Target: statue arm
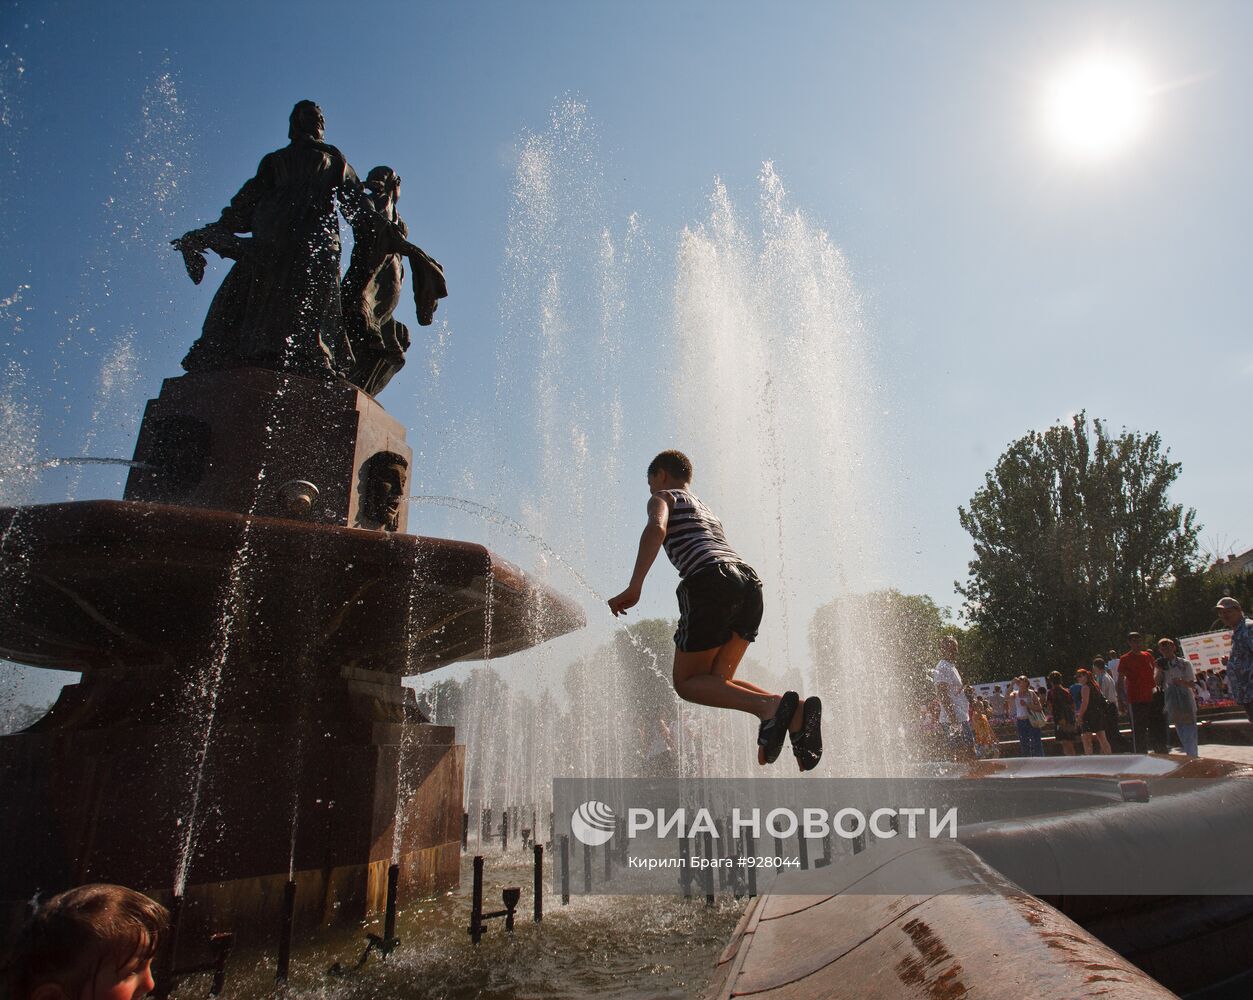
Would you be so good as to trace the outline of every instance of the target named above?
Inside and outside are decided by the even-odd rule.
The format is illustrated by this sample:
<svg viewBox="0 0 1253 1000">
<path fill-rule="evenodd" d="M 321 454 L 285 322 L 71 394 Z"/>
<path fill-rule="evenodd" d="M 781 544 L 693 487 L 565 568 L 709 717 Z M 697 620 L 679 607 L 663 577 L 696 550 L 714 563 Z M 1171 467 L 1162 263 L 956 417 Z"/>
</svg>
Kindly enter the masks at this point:
<svg viewBox="0 0 1253 1000">
<path fill-rule="evenodd" d="M 251 231 L 255 209 L 269 184 L 261 179 L 269 176 L 268 156 L 262 160 L 254 177 L 245 183 L 222 212 L 217 222 L 189 231 L 170 243 L 182 254 L 187 272 L 195 284 L 200 284 L 206 268 L 205 250 L 214 250 L 220 257 L 238 260 L 247 252 L 250 241 L 235 234 Z"/>
<path fill-rule="evenodd" d="M 245 183 L 231 200 L 230 204 L 223 210 L 215 227 L 230 233 L 251 232 L 253 223 L 253 217 L 256 207 L 271 185 L 269 179 L 271 172 L 269 165 L 270 157 L 274 154 L 268 154 L 260 163 L 254 176 Z"/>
</svg>

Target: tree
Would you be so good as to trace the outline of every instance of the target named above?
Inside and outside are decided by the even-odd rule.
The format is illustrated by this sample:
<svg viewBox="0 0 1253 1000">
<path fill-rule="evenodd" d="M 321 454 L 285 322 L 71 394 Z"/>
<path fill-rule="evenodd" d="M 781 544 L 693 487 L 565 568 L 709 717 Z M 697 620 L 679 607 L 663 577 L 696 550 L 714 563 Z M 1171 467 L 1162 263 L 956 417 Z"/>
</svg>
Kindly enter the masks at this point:
<svg viewBox="0 0 1253 1000">
<path fill-rule="evenodd" d="M 1165 588 L 1194 570 L 1199 532 L 1195 511 L 1170 502 L 1168 491 L 1182 468 L 1163 450 L 1160 435 L 1125 432 L 1111 437 L 1102 422 L 1080 413 L 1069 422 L 1028 434 L 1010 445 L 966 508 L 959 508 L 960 523 L 972 536 L 975 551 L 966 585 L 955 585 L 966 600 L 964 615 L 979 628 L 991 660 L 1016 663 L 1028 676 L 1070 670 L 1099 651 L 1120 642 L 1129 628 L 1149 629 L 1147 619 Z"/>
<path fill-rule="evenodd" d="M 957 631 L 949 626 L 947 609 L 939 607 L 929 596 L 904 594 L 893 588 L 862 594 L 851 594 L 836 599 L 818 608 L 810 620 L 809 639 L 815 669 L 822 672 L 829 684 L 838 688 L 838 678 L 854 676 L 859 684 L 870 682 L 881 688 L 891 682 L 900 682 L 902 690 L 898 693 L 917 705 L 934 695 L 932 672 L 938 660 L 938 642 L 941 635 Z M 889 668 L 869 675 L 862 672 L 870 665 Z M 840 662 L 852 665 L 852 670 L 839 671 Z M 848 697 L 847 693 L 836 690 L 836 697 Z"/>
<path fill-rule="evenodd" d="M 1227 596 L 1235 598 L 1247 610 L 1253 607 L 1253 573 L 1227 575 L 1209 572 L 1180 574 L 1155 600 L 1153 620 L 1160 635 L 1176 637 L 1225 628 L 1214 610 L 1219 598 Z"/>
</svg>

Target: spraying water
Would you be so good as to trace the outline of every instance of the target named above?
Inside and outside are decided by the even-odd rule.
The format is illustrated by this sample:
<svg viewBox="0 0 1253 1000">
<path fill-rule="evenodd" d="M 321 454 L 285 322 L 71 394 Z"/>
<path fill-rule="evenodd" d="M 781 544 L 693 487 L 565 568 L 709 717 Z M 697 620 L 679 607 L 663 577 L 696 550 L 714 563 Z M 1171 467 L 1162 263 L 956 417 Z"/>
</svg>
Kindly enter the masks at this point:
<svg viewBox="0 0 1253 1000">
<path fill-rule="evenodd" d="M 894 665 L 879 655 L 876 633 L 894 626 L 871 615 L 858 595 L 881 585 L 877 511 L 892 483 L 877 445 L 872 401 L 877 390 L 857 291 L 846 258 L 825 232 L 789 203 L 782 180 L 769 162 L 761 168 L 756 205 L 744 213 L 724 183 L 715 180 L 706 216 L 679 233 L 669 265 L 637 213 L 616 224 L 603 190 L 595 127 L 582 103 L 560 102 L 545 131 L 525 136 L 520 145 L 506 258 L 505 328 L 498 351 L 497 409 L 510 416 L 500 433 L 500 474 L 487 503 L 430 495 L 414 501 L 470 512 L 540 552 L 536 573 L 556 572 L 588 595 L 590 628 L 563 663 L 550 646 L 514 657 L 489 685 L 484 675 L 467 680 L 456 721 L 468 748 L 467 787 L 499 807 L 543 789 L 523 790 L 512 776 L 491 789 L 492 761 L 537 756 L 546 781 L 555 773 L 633 775 L 655 749 L 657 724 L 664 720 L 677 773 L 692 780 L 756 773 L 753 719 L 678 702 L 669 687 L 667 647 L 629 630 L 616 642 L 603 606 L 607 548 L 643 519 L 642 465 L 661 447 L 680 446 L 696 460 L 695 490 L 718 511 L 733 543 L 766 581 L 767 621 L 740 674 L 776 691 L 788 686 L 824 696 L 828 721 L 827 773 L 892 773 L 900 766 L 903 693 Z M 562 710 L 529 730 L 517 720 L 534 718 L 538 692 L 556 687 Z M 519 482 L 512 465 L 538 470 L 537 483 Z M 809 632 L 820 605 L 834 608 L 822 618 L 824 634 Z M 623 475 L 625 451 L 641 468 Z M 500 513 L 508 495 L 519 516 Z M 641 683 L 642 659 L 648 674 L 663 684 Z M 485 713 L 507 725 L 485 726 Z"/>
</svg>

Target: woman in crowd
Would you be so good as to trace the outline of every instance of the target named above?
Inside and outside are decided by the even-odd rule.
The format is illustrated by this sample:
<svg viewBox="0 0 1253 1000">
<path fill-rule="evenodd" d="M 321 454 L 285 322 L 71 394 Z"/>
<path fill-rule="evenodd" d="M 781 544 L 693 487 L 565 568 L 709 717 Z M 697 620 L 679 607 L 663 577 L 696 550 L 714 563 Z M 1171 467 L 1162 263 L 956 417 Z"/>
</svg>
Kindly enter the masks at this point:
<svg viewBox="0 0 1253 1000">
<path fill-rule="evenodd" d="M 1058 671 L 1052 671 L 1048 677 L 1048 701 L 1054 725 L 1054 734 L 1065 755 L 1072 756 L 1076 754 L 1075 741 L 1079 733 L 1076 723 L 1074 700 L 1069 688 L 1063 684 L 1062 674 Z"/>
<path fill-rule="evenodd" d="M 1211 701 L 1211 696 L 1208 690 L 1206 682 L 1206 672 L 1202 671 L 1196 676 L 1196 684 L 1194 692 L 1198 707 Z"/>
<path fill-rule="evenodd" d="M 1079 727 L 1085 755 L 1093 753 L 1093 736 L 1098 741 L 1100 753 L 1111 754 L 1112 750 L 1105 729 L 1107 714 L 1109 710 L 1108 702 L 1089 670 L 1082 668 L 1076 672 L 1076 678 L 1081 686 L 1081 701 L 1076 720 Z"/>
<path fill-rule="evenodd" d="M 1038 696 L 1031 690 L 1030 681 L 1026 676 L 1020 676 L 1014 680 L 1015 687 L 1011 691 L 1008 701 L 1010 713 L 1015 720 L 1020 742 L 1020 755 L 1026 757 L 1044 756 L 1040 730 L 1031 720 L 1031 713 L 1041 713 L 1042 709 Z"/>
<path fill-rule="evenodd" d="M 1156 671 L 1156 682 L 1165 693 L 1164 706 L 1167 722 L 1174 725 L 1183 750 L 1190 757 L 1198 757 L 1198 736 L 1196 703 L 1194 697 L 1195 677 L 1193 667 L 1187 659 L 1178 656 L 1176 644 L 1171 639 L 1163 638 L 1158 644 L 1161 657 L 1160 664 Z"/>
</svg>

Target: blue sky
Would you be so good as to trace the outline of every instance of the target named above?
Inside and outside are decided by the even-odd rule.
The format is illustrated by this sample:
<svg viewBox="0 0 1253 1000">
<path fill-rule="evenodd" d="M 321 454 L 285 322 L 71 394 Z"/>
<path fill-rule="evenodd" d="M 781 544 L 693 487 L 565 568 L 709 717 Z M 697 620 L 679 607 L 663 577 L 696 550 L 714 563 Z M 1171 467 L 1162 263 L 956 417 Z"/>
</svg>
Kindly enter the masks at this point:
<svg viewBox="0 0 1253 1000">
<path fill-rule="evenodd" d="M 527 132 L 542 132 L 563 100 L 578 99 L 595 131 L 596 211 L 614 228 L 636 212 L 665 270 L 679 231 L 705 217 L 715 176 L 749 202 L 763 161 L 773 161 L 794 205 L 842 249 L 858 289 L 889 426 L 882 428 L 902 485 L 885 547 L 883 581 L 952 605 L 970 550 L 956 516 L 1008 441 L 1082 408 L 1116 426 L 1159 431 L 1185 469 L 1174 496 L 1199 512 L 1206 542 L 1253 546 L 1249 515 L 1253 471 L 1242 452 L 1253 382 L 1247 247 L 1253 204 L 1250 183 L 1253 8 L 1241 3 L 627 3 L 264 4 L 8 3 L 0 11 L 4 159 L 0 166 L 0 299 L 20 297 L 0 312 L 0 361 L 21 367 L 15 397 L 38 415 L 35 454 L 129 454 L 143 401 L 177 370 L 223 270 L 193 289 L 163 240 L 213 218 L 266 152 L 283 144 L 291 103 L 309 96 L 325 108 L 329 139 L 361 170 L 390 163 L 404 177 L 401 208 L 417 241 L 446 265 L 452 294 L 439 313 L 451 332 L 439 382 L 440 406 L 462 408 L 509 440 L 508 417 L 492 409 L 506 277 L 504 261 L 518 152 Z M 1045 142 L 1037 105 L 1042 84 L 1070 57 L 1099 44 L 1131 54 L 1155 86 L 1145 133 L 1122 154 L 1096 166 L 1074 166 Z M 35 489 L 39 500 L 119 495 L 116 474 L 99 471 L 46 474 Z M 420 433 L 427 388 L 414 362 L 380 400 Z M 624 581 L 637 524 L 611 540 L 615 554 L 598 585 L 611 594 Z M 665 444 L 641 420 L 627 425 L 622 459 L 630 465 Z M 425 488 L 463 494 L 474 479 L 444 453 Z M 130 330 L 134 356 L 101 390 L 100 371 Z M 644 364 L 623 389 L 629 400 L 658 400 Z M 657 586 L 641 611 L 672 614 L 668 588 Z M 523 457 L 517 475 L 536 474 Z"/>
</svg>

